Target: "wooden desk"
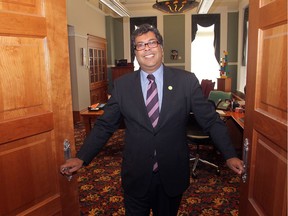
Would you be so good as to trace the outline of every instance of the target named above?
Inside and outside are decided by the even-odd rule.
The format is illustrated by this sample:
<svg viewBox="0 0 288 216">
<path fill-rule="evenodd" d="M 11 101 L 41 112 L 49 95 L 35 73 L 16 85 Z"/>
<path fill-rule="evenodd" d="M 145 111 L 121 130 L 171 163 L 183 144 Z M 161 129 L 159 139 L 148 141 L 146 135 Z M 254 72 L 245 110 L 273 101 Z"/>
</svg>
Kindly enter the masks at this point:
<svg viewBox="0 0 288 216">
<path fill-rule="evenodd" d="M 89 111 L 87 108 L 80 111 L 80 116 L 81 116 L 85 126 L 86 135 L 87 134 L 91 131 L 92 127 L 92 124 L 94 124 L 95 120 L 105 112 L 103 110 L 95 111 Z"/>
<path fill-rule="evenodd" d="M 241 150 L 242 153 L 243 138 L 244 120 L 245 113 L 231 112 L 229 111 L 224 113 L 227 115 L 225 116 L 226 120 L 226 124 L 233 144 L 236 149 L 237 150 Z"/>
<path fill-rule="evenodd" d="M 121 66 L 113 67 L 111 68 L 112 74 L 112 80 L 114 80 L 123 75 L 127 73 L 132 73 L 134 70 L 134 65 L 132 63 L 128 63 L 126 66 Z"/>
<path fill-rule="evenodd" d="M 229 112 L 231 111 L 225 113 L 227 113 L 227 116 L 231 116 L 236 123 L 243 129 L 244 129 L 244 119 L 245 115 L 244 113 L 234 112 Z"/>
</svg>

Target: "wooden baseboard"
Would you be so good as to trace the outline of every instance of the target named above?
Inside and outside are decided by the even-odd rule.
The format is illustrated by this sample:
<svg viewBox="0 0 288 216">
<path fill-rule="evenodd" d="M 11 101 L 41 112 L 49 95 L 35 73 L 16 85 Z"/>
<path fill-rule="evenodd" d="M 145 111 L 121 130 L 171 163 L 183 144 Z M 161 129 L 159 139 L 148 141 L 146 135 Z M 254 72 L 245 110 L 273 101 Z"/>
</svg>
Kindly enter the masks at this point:
<svg viewBox="0 0 288 216">
<path fill-rule="evenodd" d="M 74 124 L 80 121 L 81 121 L 80 111 L 73 111 L 73 122 Z"/>
</svg>

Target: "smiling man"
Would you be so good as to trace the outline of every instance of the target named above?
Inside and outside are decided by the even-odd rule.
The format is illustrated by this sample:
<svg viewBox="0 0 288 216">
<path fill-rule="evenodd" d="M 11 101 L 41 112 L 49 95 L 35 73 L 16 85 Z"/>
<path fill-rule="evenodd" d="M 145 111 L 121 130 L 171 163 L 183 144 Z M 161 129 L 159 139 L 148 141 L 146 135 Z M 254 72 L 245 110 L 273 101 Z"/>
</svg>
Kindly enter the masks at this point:
<svg viewBox="0 0 288 216">
<path fill-rule="evenodd" d="M 135 40 L 135 44 L 136 56 L 138 62 L 141 67 L 141 69 L 147 73 L 152 73 L 158 69 L 161 66 L 162 62 L 163 53 L 162 44 L 162 39 L 158 38 L 158 40 L 153 32 L 147 32 L 146 34 L 138 36 Z M 157 45 L 160 44 L 160 46 Z"/>
<path fill-rule="evenodd" d="M 115 80 L 113 92 L 104 109 L 104 114 L 98 118 L 92 130 L 85 140 L 76 158 L 69 159 L 59 168 L 63 174 L 68 175 L 76 171 L 84 165 L 88 165 L 98 153 L 118 127 L 122 116 L 126 126 L 121 176 L 122 184 L 124 191 L 124 201 L 126 216 L 149 216 L 151 208 L 154 215 L 165 216 L 176 216 L 184 191 L 188 188 L 190 172 L 189 165 L 189 150 L 186 138 L 186 128 L 190 113 L 194 113 L 200 125 L 209 132 L 216 146 L 226 160 L 228 166 L 238 174 L 243 172 L 243 162 L 236 157 L 235 150 L 231 144 L 226 126 L 209 102 L 203 96 L 199 82 L 193 73 L 178 69 L 166 67 L 162 62 L 163 54 L 163 39 L 158 30 L 149 24 L 144 24 L 134 31 L 131 38 L 135 54 L 140 66 L 139 70 L 121 77 Z"/>
</svg>

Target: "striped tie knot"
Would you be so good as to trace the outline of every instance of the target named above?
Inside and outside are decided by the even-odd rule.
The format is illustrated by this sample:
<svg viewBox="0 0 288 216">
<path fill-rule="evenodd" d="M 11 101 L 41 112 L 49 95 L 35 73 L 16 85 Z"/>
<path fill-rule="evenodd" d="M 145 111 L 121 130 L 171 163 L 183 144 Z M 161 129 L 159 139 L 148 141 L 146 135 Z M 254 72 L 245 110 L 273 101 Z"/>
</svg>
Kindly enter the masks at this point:
<svg viewBox="0 0 288 216">
<path fill-rule="evenodd" d="M 149 83 L 152 82 L 156 81 L 155 80 L 155 79 L 154 75 L 150 74 L 148 75 L 147 76 L 148 81 L 149 79 Z"/>
</svg>

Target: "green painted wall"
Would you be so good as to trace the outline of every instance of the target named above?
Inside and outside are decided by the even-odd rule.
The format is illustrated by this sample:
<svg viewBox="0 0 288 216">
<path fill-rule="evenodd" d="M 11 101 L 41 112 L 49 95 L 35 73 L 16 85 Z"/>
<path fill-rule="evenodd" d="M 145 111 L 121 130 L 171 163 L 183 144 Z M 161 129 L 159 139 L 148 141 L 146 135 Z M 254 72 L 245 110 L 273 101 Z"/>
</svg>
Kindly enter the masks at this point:
<svg viewBox="0 0 288 216">
<path fill-rule="evenodd" d="M 238 20 L 239 14 L 238 12 L 234 12 L 232 13 L 228 13 L 228 23 L 227 40 L 227 44 L 229 56 L 230 61 L 235 62 L 237 62 L 238 58 Z"/>
<path fill-rule="evenodd" d="M 107 50 L 107 61 L 108 69 L 107 67 L 108 88 L 108 93 L 110 93 L 113 84 L 112 81 L 112 74 L 110 65 L 115 65 L 115 60 L 123 59 L 124 57 L 124 45 L 123 40 L 124 42 L 123 31 L 123 18 L 114 18 L 110 16 L 106 16 L 105 18 L 106 26 L 106 30 Z"/>
<path fill-rule="evenodd" d="M 232 87 L 231 87 L 233 92 L 236 91 L 237 87 L 237 72 L 238 74 L 237 68 L 238 70 L 237 64 L 233 65 L 231 65 L 231 63 L 237 63 L 238 59 L 238 22 L 239 14 L 238 12 L 234 12 L 232 13 L 228 13 L 228 21 L 227 40 L 228 62 L 230 63 L 230 65 L 228 65 L 229 74 L 228 76 L 232 78 Z"/>
<path fill-rule="evenodd" d="M 114 19 L 114 49 L 115 55 L 113 60 L 112 58 L 112 64 L 115 64 L 115 60 L 123 59 L 124 57 L 124 46 L 123 25 L 123 18 L 118 18 Z"/>
<path fill-rule="evenodd" d="M 115 64 L 115 60 L 123 59 L 124 57 L 124 49 L 123 40 L 124 42 L 123 33 L 123 18 L 114 18 L 110 16 L 106 16 L 106 30 L 107 50 L 107 64 L 109 65 L 113 65 Z"/>
<path fill-rule="evenodd" d="M 164 62 L 167 63 L 184 63 L 185 59 L 185 15 L 164 15 L 163 21 L 164 23 L 163 27 L 164 29 L 163 37 L 164 41 Z M 179 58 L 175 60 L 171 59 L 171 50 L 177 50 Z"/>
<path fill-rule="evenodd" d="M 110 16 L 106 16 L 105 19 L 106 31 L 107 49 L 107 64 L 110 65 L 111 65 L 112 61 L 112 55 L 114 59 L 114 49 L 113 51 L 114 43 L 114 36 L 113 21 L 114 19 Z"/>
</svg>

